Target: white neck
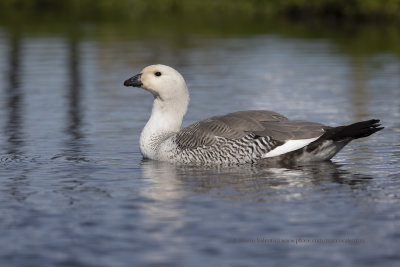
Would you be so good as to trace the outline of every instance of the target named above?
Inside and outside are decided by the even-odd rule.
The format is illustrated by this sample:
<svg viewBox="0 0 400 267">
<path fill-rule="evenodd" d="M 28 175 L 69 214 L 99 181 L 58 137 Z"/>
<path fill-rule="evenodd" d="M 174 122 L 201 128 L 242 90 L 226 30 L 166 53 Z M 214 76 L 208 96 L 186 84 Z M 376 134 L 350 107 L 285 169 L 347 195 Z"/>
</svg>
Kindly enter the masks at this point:
<svg viewBox="0 0 400 267">
<path fill-rule="evenodd" d="M 142 153 L 145 158 L 157 159 L 157 154 L 159 146 L 166 138 L 173 134 L 178 132 L 181 128 L 181 125 L 189 103 L 189 97 L 187 93 L 179 99 L 164 99 L 162 100 L 158 97 L 155 98 L 153 105 L 151 117 L 142 131 L 140 139 L 140 148 Z"/>
</svg>

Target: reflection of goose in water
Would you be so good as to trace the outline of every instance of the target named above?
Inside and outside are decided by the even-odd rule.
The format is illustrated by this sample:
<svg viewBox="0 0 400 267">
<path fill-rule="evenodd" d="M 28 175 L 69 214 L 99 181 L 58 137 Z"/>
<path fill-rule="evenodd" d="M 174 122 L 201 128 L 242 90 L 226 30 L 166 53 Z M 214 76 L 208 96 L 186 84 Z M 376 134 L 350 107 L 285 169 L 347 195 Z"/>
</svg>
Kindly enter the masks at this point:
<svg viewBox="0 0 400 267">
<path fill-rule="evenodd" d="M 140 224 L 147 228 L 146 234 L 148 239 L 153 240 L 158 240 L 159 244 L 164 244 L 168 239 L 168 245 L 163 246 L 164 253 L 154 250 L 149 250 L 144 254 L 152 261 L 165 262 L 170 255 L 175 255 L 180 253 L 180 246 L 185 240 L 185 236 L 177 234 L 185 227 L 186 221 L 186 210 L 181 204 L 186 194 L 181 182 L 178 178 L 176 169 L 173 165 L 155 161 L 145 161 L 141 162 L 142 178 L 148 185 L 140 190 L 141 198 L 148 200 L 143 207 L 141 216 L 139 216 Z"/>
<path fill-rule="evenodd" d="M 258 200 L 265 200 L 272 196 L 282 196 L 286 198 L 294 198 L 299 197 L 298 191 L 293 189 L 302 187 L 336 183 L 347 184 L 351 186 L 363 183 L 367 183 L 371 178 L 365 175 L 353 174 L 341 168 L 340 165 L 330 162 L 322 162 L 300 166 L 276 166 L 272 168 L 261 168 L 250 165 L 245 165 L 225 167 L 175 165 L 165 162 L 148 160 L 144 160 L 141 165 L 143 176 L 153 182 L 152 185 L 145 193 L 147 197 L 158 200 L 171 200 L 184 198 L 186 189 L 202 193 L 210 193 L 215 194 L 219 197 L 237 200 L 244 198 L 248 198 Z"/>
<path fill-rule="evenodd" d="M 144 192 L 147 197 L 151 199 L 158 200 L 169 200 L 180 199 L 184 197 L 184 192 L 181 186 L 181 182 L 179 181 L 176 167 L 170 164 L 164 162 L 154 161 L 150 161 L 144 160 L 141 164 L 142 173 L 142 177 L 150 180 L 152 185 L 149 189 Z"/>
<path fill-rule="evenodd" d="M 308 162 L 329 160 L 347 144 L 354 139 L 366 137 L 382 129 L 376 120 L 363 121 L 346 126 L 333 127 L 311 122 L 290 120 L 284 116 L 275 112 L 263 110 L 254 111 L 241 111 L 221 116 L 217 116 L 197 122 L 181 130 L 182 119 L 186 112 L 189 101 L 189 93 L 183 77 L 173 68 L 163 65 L 153 65 L 143 69 L 140 73 L 125 81 L 124 85 L 144 88 L 153 94 L 154 100 L 151 117 L 142 132 L 140 140 L 140 147 L 144 158 L 190 164 L 227 164 L 293 162 Z"/>
</svg>

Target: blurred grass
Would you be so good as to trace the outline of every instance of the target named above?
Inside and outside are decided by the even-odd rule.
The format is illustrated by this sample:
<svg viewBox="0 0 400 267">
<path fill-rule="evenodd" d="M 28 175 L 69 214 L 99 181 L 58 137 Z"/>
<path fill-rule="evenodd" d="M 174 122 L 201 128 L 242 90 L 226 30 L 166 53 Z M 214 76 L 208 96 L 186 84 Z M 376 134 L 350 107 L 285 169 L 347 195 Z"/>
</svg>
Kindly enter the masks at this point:
<svg viewBox="0 0 400 267">
<path fill-rule="evenodd" d="M 109 19 L 129 20 L 163 14 L 207 17 L 212 16 L 270 17 L 272 16 L 307 19 L 338 20 L 361 20 L 400 21 L 400 0 L 0 0 L 0 16 L 9 18 L 21 16 L 67 16 L 84 20 Z"/>
<path fill-rule="evenodd" d="M 356 56 L 371 55 L 375 53 L 390 52 L 400 56 L 400 0 L 208 0 L 0 0 L 0 29 L 3 24 L 8 32 L 37 34 L 78 35 L 77 38 L 87 38 L 89 33 L 93 38 L 106 39 L 184 38 L 191 35 L 214 36 L 264 34 L 276 34 L 291 38 L 326 38 L 336 44 L 339 52 Z"/>
</svg>

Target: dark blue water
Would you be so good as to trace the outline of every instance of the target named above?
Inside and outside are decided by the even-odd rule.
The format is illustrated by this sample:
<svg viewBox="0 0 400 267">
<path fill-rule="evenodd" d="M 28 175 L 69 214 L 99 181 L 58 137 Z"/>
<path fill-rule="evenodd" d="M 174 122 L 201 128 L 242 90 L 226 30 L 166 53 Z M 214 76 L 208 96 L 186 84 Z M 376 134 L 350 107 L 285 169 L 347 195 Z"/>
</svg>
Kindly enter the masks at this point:
<svg viewBox="0 0 400 267">
<path fill-rule="evenodd" d="M 355 57 L 338 52 L 334 44 L 326 39 L 285 38 L 278 35 L 220 36 L 156 39 L 128 39 L 104 34 L 99 37 L 89 35 L 77 39 L 55 34 L 13 34 L 0 27 L 0 173 L 0 266 L 263 266 L 268 263 L 289 266 L 310 266 L 318 262 L 319 266 L 394 265 L 400 261 L 398 246 L 400 242 L 400 59 L 389 51 Z M 142 160 L 138 144 L 140 132 L 151 113 L 152 96 L 143 90 L 122 87 L 123 81 L 154 62 L 173 66 L 183 74 L 190 88 L 191 102 L 184 126 L 209 116 L 247 109 L 271 109 L 294 119 L 304 119 L 334 126 L 371 118 L 380 118 L 386 129 L 370 137 L 351 143 L 330 162 L 287 168 L 258 169 L 253 167 L 211 168 L 179 167 L 163 163 Z"/>
</svg>

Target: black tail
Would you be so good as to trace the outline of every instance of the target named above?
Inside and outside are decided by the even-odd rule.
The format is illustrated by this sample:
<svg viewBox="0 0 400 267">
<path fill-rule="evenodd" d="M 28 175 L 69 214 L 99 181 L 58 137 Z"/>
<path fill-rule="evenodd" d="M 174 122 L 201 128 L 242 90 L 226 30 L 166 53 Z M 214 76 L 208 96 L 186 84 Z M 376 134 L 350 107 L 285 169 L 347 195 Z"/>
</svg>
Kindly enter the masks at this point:
<svg viewBox="0 0 400 267">
<path fill-rule="evenodd" d="M 347 144 L 352 140 L 355 139 L 366 137 L 385 128 L 380 126 L 379 120 L 373 119 L 372 120 L 364 121 L 345 126 L 342 126 L 330 128 L 326 128 L 326 132 L 319 138 L 305 147 L 299 149 L 285 154 L 270 158 L 263 158 L 259 163 L 266 166 L 273 164 L 290 164 L 297 161 L 318 161 L 329 160 Z M 338 141 L 330 148 L 323 145 L 327 142 L 325 141 Z M 306 158 L 301 158 L 306 154 Z"/>
<path fill-rule="evenodd" d="M 385 128 L 379 124 L 380 121 L 375 119 L 371 119 L 373 120 L 364 121 L 356 123 L 346 126 L 335 127 L 335 128 L 328 130 L 327 134 L 329 135 L 329 139 L 336 141 L 344 140 L 347 139 L 351 138 L 352 139 L 356 139 L 366 137 L 371 135 L 376 132 L 381 130 Z"/>
</svg>

